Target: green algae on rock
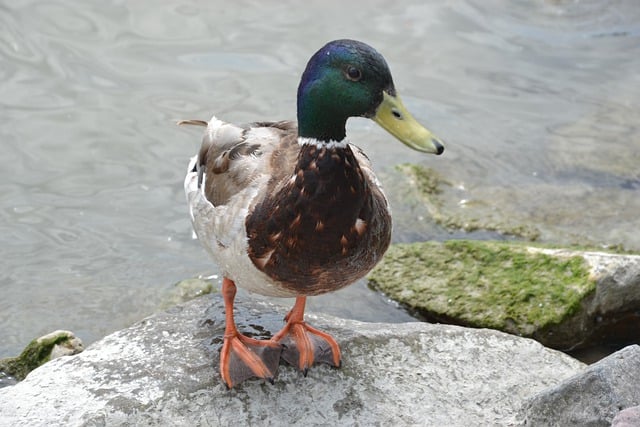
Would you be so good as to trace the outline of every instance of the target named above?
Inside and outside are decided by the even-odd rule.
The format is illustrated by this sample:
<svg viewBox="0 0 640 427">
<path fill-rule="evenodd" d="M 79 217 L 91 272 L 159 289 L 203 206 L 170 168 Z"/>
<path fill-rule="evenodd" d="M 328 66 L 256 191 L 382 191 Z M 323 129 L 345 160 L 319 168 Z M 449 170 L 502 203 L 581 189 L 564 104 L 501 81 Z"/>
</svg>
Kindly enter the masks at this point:
<svg viewBox="0 0 640 427">
<path fill-rule="evenodd" d="M 82 341 L 69 331 L 58 330 L 31 341 L 18 357 L 13 357 L 0 359 L 0 371 L 20 381 L 24 379 L 28 373 L 52 359 L 63 356 L 76 354 L 81 352 L 84 348 Z"/>
<path fill-rule="evenodd" d="M 381 262 L 368 276 L 372 286 L 382 291 L 390 297 L 429 319 L 468 326 L 493 328 L 520 335 L 529 336 L 542 329 L 558 324 L 575 313 L 585 297 L 594 291 L 596 283 L 590 276 L 590 271 L 584 259 L 579 256 L 559 257 L 531 251 L 525 246 L 511 243 L 453 240 L 442 243 L 430 242 L 392 245 Z"/>
<path fill-rule="evenodd" d="M 435 171 L 415 164 L 400 164 L 395 168 L 407 177 L 430 215 L 436 223 L 448 229 L 459 229 L 469 232 L 481 230 L 494 231 L 506 235 L 518 236 L 531 241 L 537 240 L 540 236 L 540 231 L 532 226 L 513 222 L 507 215 L 496 214 L 491 216 L 476 217 L 468 210 L 475 206 L 485 205 L 483 201 L 467 201 L 463 204 L 466 212 L 464 215 L 456 211 L 454 207 L 448 205 L 442 195 L 445 187 L 453 187 L 452 183 L 446 180 Z"/>
</svg>

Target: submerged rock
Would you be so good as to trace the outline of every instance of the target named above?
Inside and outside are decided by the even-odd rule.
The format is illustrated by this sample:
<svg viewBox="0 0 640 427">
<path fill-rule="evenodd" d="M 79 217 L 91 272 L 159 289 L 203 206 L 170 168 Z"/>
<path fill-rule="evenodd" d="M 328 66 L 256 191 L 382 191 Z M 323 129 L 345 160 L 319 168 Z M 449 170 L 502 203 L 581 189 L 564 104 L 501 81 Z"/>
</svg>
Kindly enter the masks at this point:
<svg viewBox="0 0 640 427">
<path fill-rule="evenodd" d="M 494 331 L 422 323 L 388 324 L 363 323 L 324 316 L 307 315 L 308 322 L 335 335 L 343 350 L 342 369 L 314 366 L 306 377 L 291 367 L 282 364 L 274 386 L 257 380 L 248 381 L 227 392 L 218 375 L 219 351 L 224 325 L 223 307 L 219 294 L 202 297 L 148 318 L 127 329 L 115 333 L 94 344 L 79 355 L 55 360 L 35 370 L 20 384 L 0 390 L 0 425 L 27 426 L 48 424 L 53 421 L 65 425 L 248 425 L 264 423 L 278 425 L 513 425 L 523 400 L 583 370 L 583 364 L 561 353 L 543 347 L 537 342 Z M 264 339 L 280 328 L 285 310 L 263 302 L 239 300 L 235 316 L 242 331 Z"/>
<path fill-rule="evenodd" d="M 566 350 L 588 347 L 597 344 L 613 344 L 639 342 L 640 336 L 640 256 L 535 247 L 513 242 L 449 241 L 444 243 L 432 242 L 392 245 L 382 261 L 369 275 L 370 283 L 391 298 L 430 320 L 467 326 L 492 328 L 527 337 L 533 337 L 549 347 Z"/>
<path fill-rule="evenodd" d="M 203 278 L 197 277 L 199 278 L 190 278 L 182 280 L 174 284 L 173 288 L 170 291 L 165 297 L 161 305 L 161 309 L 166 309 L 172 306 L 189 301 L 200 296 L 210 294 L 213 290 L 213 285 L 211 281 Z"/>
<path fill-rule="evenodd" d="M 432 169 L 415 164 L 408 163 L 396 166 L 396 170 L 403 174 L 410 187 L 415 191 L 404 196 L 410 199 L 418 199 L 423 206 L 425 211 L 436 223 L 449 230 L 463 230 L 468 233 L 479 230 L 492 231 L 504 235 L 518 236 L 533 241 L 537 240 L 541 233 L 536 227 L 513 219 L 511 215 L 506 215 L 501 212 L 497 212 L 494 206 L 489 203 L 476 200 L 456 199 L 452 206 L 453 197 L 444 197 L 445 190 L 452 191 L 454 185 Z M 473 212 L 477 209 L 482 211 L 483 215 L 474 215 Z M 489 206 L 494 207 L 487 212 L 485 208 Z M 485 209 L 479 209 L 481 205 Z"/>
<path fill-rule="evenodd" d="M 47 362 L 54 359 L 64 356 L 76 354 L 82 352 L 84 348 L 82 341 L 70 331 L 58 330 L 31 341 L 18 357 L 13 357 L 0 359 L 0 380 L 5 383 L 13 382 L 13 379 L 19 381 L 24 379 L 28 373 Z"/>
<path fill-rule="evenodd" d="M 596 246 L 604 243 L 610 246 L 640 249 L 640 234 L 635 233 L 632 224 L 636 224 L 637 217 L 636 213 L 640 208 L 640 198 L 633 195 L 640 186 L 640 178 L 637 172 L 637 155 L 613 162 L 601 162 L 607 169 L 592 169 L 576 165 L 577 159 L 573 150 L 565 150 L 563 155 L 550 154 L 549 160 L 567 156 L 571 158 L 567 163 L 557 168 L 565 177 L 558 180 L 527 180 L 518 183 L 482 181 L 481 185 L 466 173 L 454 173 L 444 177 L 433 170 L 417 164 L 404 164 L 396 167 L 397 175 L 392 175 L 393 179 L 385 179 L 385 187 L 392 198 L 401 193 L 403 199 L 397 199 L 395 206 L 406 201 L 415 206 L 414 211 L 430 218 L 453 234 L 460 229 L 469 232 L 495 232 L 500 234 L 517 236 L 530 241 L 543 241 L 566 245 Z M 608 150 L 600 159 L 612 154 L 619 157 L 621 150 Z M 564 143 L 551 145 L 556 148 L 566 145 L 567 139 L 560 138 Z M 412 226 L 421 222 L 412 217 Z M 623 139 L 625 145 L 629 147 L 629 141 Z"/>
</svg>

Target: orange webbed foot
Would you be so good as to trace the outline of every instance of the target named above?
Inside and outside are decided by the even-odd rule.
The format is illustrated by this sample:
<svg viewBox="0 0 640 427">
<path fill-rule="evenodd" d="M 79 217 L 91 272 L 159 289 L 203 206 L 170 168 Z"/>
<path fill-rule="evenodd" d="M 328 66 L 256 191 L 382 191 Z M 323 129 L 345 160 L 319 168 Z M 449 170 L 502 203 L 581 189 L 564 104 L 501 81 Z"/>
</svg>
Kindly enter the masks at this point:
<svg viewBox="0 0 640 427">
<path fill-rule="evenodd" d="M 324 332 L 318 330 L 305 323 L 303 319 L 304 313 L 305 297 L 298 297 L 294 306 L 285 319 L 287 323 L 281 331 L 271 339 L 283 345 L 282 358 L 291 365 L 297 367 L 306 376 L 308 369 L 315 363 L 325 363 L 339 368 L 341 364 L 341 354 L 339 346 L 332 336 Z"/>
<path fill-rule="evenodd" d="M 253 339 L 238 333 L 230 336 L 225 336 L 223 346 L 221 351 L 220 368 L 221 376 L 227 388 L 232 388 L 233 386 L 253 377 L 262 378 L 273 384 L 277 371 L 282 350 L 282 346 L 270 340 L 259 340 Z"/>
<path fill-rule="evenodd" d="M 225 305 L 225 331 L 223 344 L 220 357 L 220 373 L 225 384 L 229 389 L 247 379 L 254 377 L 262 378 L 272 383 L 276 375 L 282 350 L 282 345 L 272 340 L 257 340 L 246 336 L 239 333 L 236 327 L 233 313 L 233 309 L 236 287 L 233 281 L 224 276 L 222 286 L 222 293 Z"/>
</svg>

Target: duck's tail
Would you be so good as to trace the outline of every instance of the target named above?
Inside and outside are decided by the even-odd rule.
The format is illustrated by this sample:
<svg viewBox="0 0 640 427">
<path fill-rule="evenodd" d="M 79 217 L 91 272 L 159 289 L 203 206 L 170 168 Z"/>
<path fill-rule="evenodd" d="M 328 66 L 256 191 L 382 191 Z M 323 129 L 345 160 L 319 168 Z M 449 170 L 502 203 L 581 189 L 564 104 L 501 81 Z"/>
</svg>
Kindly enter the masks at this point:
<svg viewBox="0 0 640 427">
<path fill-rule="evenodd" d="M 175 123 L 179 126 L 186 125 L 191 125 L 207 127 L 208 126 L 208 122 L 207 121 L 192 119 L 188 119 L 190 120 L 180 120 Z"/>
</svg>

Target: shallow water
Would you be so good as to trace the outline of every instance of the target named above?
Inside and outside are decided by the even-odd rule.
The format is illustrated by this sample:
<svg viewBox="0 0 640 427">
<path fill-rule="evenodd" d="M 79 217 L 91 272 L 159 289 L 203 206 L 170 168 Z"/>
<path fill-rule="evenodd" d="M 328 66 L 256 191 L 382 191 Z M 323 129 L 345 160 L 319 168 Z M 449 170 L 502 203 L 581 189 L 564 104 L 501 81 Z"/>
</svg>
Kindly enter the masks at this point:
<svg viewBox="0 0 640 427">
<path fill-rule="evenodd" d="M 186 118 L 208 119 L 213 113 L 231 122 L 294 118 L 297 81 L 308 57 L 327 40 L 346 37 L 364 40 L 386 55 L 397 86 L 410 110 L 447 142 L 447 150 L 441 159 L 410 152 L 364 118 L 349 122 L 350 139 L 365 148 L 384 178 L 394 181 L 393 165 L 409 160 L 434 168 L 456 185 L 448 197 L 455 207 L 462 198 L 540 227 L 544 239 L 557 242 L 588 241 L 640 250 L 639 220 L 640 202 L 640 73 L 640 4 L 636 1 L 539 1 L 369 2 L 367 8 L 343 2 L 232 2 L 210 1 L 130 2 L 0 1 L 0 293 L 0 357 L 16 354 L 33 338 L 56 329 L 71 329 L 88 343 L 156 311 L 175 282 L 188 277 L 217 273 L 197 241 L 192 240 L 181 184 L 187 161 L 199 146 L 199 130 L 176 128 L 175 120 Z M 361 283 L 342 292 L 310 300 L 309 308 L 363 320 L 403 321 L 411 318 Z M 437 228 L 414 206 L 406 206 L 392 184 L 389 192 L 396 216 L 395 241 L 464 236 Z"/>
</svg>

